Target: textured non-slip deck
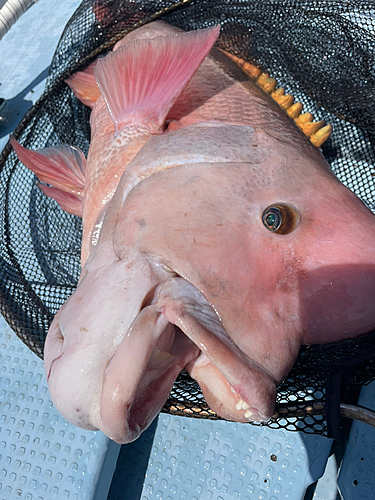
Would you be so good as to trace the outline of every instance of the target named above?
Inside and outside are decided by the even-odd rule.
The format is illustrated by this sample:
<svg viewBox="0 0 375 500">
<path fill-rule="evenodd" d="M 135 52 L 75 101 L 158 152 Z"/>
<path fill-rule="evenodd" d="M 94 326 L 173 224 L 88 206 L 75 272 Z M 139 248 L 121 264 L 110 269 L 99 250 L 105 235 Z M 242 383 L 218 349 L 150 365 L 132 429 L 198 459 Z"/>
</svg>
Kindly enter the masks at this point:
<svg viewBox="0 0 375 500">
<path fill-rule="evenodd" d="M 68 500 L 89 499 L 93 498 L 109 441 L 101 432 L 88 432 L 71 425 L 60 415 L 51 402 L 49 395 L 42 361 L 19 340 L 0 317 L 0 500 L 14 499 L 37 500 L 54 498 Z"/>
</svg>

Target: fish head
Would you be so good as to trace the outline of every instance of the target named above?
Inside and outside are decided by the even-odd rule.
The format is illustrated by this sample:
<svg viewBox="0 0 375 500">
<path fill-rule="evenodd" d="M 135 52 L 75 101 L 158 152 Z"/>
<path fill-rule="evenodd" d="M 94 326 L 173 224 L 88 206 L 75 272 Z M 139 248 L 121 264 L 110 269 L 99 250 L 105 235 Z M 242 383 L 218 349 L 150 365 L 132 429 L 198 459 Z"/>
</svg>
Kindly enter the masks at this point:
<svg viewBox="0 0 375 500">
<path fill-rule="evenodd" d="M 163 406 L 178 374 L 185 368 L 198 382 L 211 409 L 224 418 L 241 422 L 266 420 L 272 416 L 276 398 L 276 389 L 293 365 L 301 344 L 325 343 L 356 336 L 374 329 L 375 308 L 372 298 L 375 291 L 375 274 L 373 260 L 375 240 L 374 216 L 359 199 L 336 179 L 318 151 L 306 143 L 275 137 L 261 129 L 199 125 L 188 130 L 182 129 L 150 140 L 129 166 L 105 214 L 99 239 L 83 270 L 77 289 L 55 317 L 46 341 L 45 364 L 51 396 L 59 411 L 70 421 L 83 428 L 101 430 L 120 444 L 132 441 L 149 425 Z M 129 190 L 124 190 L 133 167 L 138 170 L 144 163 L 147 173 Z M 168 168 L 154 169 L 152 161 L 165 161 L 166 150 L 170 156 Z M 207 149 L 206 154 L 188 154 L 189 148 L 195 152 L 198 145 Z"/>
<path fill-rule="evenodd" d="M 325 343 L 357 336 L 372 330 L 375 325 L 375 267 L 374 263 L 375 217 L 361 201 L 335 178 L 319 151 L 305 142 L 276 138 L 258 128 L 248 143 L 247 161 L 230 159 L 226 162 L 194 162 L 159 171 L 141 182 L 128 194 L 119 213 L 114 239 L 114 246 L 119 256 L 125 256 L 129 248 L 136 248 L 143 254 L 152 255 L 174 272 L 178 279 L 158 292 L 154 299 L 166 318 L 189 337 L 199 347 L 201 354 L 187 365 L 188 372 L 200 383 L 207 402 L 221 416 L 239 421 L 265 421 L 272 415 L 277 387 L 291 368 L 302 344 Z"/>
<path fill-rule="evenodd" d="M 258 147 L 264 141 L 263 149 L 270 151 L 261 163 L 259 170 L 259 181 L 248 194 L 242 212 L 235 230 L 235 236 L 247 250 L 237 260 L 239 283 L 241 272 L 241 261 L 251 262 L 247 275 L 243 274 L 241 289 L 245 291 L 246 281 L 253 277 L 252 284 L 253 291 L 248 298 L 248 307 L 244 304 L 243 310 L 251 308 L 251 304 L 257 304 L 254 310 L 260 313 L 259 324 L 268 327 L 266 319 L 272 310 L 272 324 L 276 325 L 278 316 L 292 328 L 294 338 L 297 332 L 303 344 L 334 342 L 370 331 L 375 325 L 375 310 L 372 299 L 375 288 L 375 265 L 374 258 L 375 232 L 375 216 L 356 195 L 349 190 L 335 177 L 319 151 L 310 145 L 272 138 L 266 133 L 257 131 Z M 246 211 L 251 218 L 251 227 L 244 224 Z M 235 264 L 232 260 L 230 268 L 235 269 Z"/>
</svg>

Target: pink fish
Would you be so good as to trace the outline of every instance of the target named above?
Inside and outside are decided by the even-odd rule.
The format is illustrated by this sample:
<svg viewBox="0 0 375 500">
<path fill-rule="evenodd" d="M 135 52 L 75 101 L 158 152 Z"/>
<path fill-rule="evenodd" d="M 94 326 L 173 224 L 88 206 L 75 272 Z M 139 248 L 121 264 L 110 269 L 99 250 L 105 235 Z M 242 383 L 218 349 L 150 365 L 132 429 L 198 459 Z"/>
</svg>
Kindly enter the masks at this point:
<svg viewBox="0 0 375 500">
<path fill-rule="evenodd" d="M 122 40 L 119 47 L 88 70 L 88 83 L 78 75 L 68 82 L 81 98 L 92 106 L 90 148 L 85 168 L 77 149 L 29 152 L 12 140 L 19 158 L 52 188 L 48 193 L 66 210 L 83 216 L 82 271 L 78 287 L 54 318 L 45 344 L 45 365 L 51 397 L 61 413 L 72 423 L 87 429 L 100 429 L 120 444 L 135 440 L 160 411 L 179 372 L 184 368 L 198 381 L 208 404 L 219 415 L 239 422 L 268 420 L 273 413 L 277 386 L 291 369 L 301 345 L 331 342 L 361 335 L 375 328 L 375 218 L 359 199 L 336 179 L 323 157 L 274 100 L 254 84 L 232 61 L 213 47 L 219 27 L 185 33 L 160 21 L 137 29 Z M 62 174 L 55 170 L 59 157 Z M 51 159 L 50 171 L 44 158 Z"/>
</svg>

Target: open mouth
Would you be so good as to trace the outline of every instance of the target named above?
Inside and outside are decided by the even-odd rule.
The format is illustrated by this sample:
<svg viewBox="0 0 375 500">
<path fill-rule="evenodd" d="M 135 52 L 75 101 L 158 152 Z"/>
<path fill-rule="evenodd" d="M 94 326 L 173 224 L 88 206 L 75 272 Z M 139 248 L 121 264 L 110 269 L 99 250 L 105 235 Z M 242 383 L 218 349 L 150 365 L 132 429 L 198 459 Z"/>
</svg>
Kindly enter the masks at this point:
<svg viewBox="0 0 375 500">
<path fill-rule="evenodd" d="M 129 426 L 142 431 L 149 425 L 161 409 L 168 397 L 172 387 L 179 373 L 184 369 L 185 365 L 195 359 L 199 356 L 199 350 L 181 330 L 173 325 L 169 324 L 152 350 L 150 357 L 136 388 L 133 401 L 128 410 L 127 418 Z M 167 339 L 169 346 L 161 346 Z"/>
<path fill-rule="evenodd" d="M 276 385 L 271 376 L 233 343 L 213 307 L 193 285 L 180 277 L 173 277 L 158 286 L 150 303 L 143 308 L 133 322 L 107 368 L 101 402 L 101 415 L 105 432 L 118 442 L 128 442 L 136 438 L 152 421 L 163 406 L 178 375 L 185 368 L 197 380 L 208 404 L 218 415 L 228 419 L 242 422 L 267 420 L 272 414 L 276 395 Z"/>
</svg>

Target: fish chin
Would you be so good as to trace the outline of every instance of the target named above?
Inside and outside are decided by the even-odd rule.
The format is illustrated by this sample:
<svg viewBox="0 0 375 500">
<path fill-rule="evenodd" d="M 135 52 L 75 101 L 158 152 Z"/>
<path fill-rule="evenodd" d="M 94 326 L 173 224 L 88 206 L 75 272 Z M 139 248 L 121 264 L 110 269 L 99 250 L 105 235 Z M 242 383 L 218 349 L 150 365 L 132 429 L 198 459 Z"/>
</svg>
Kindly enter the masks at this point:
<svg viewBox="0 0 375 500">
<path fill-rule="evenodd" d="M 198 381 L 206 401 L 210 408 L 220 417 L 238 422 L 247 422 L 251 421 L 260 422 L 268 420 L 273 413 L 275 393 L 272 384 L 263 384 L 256 386 L 257 382 L 253 379 L 248 381 L 249 387 L 244 386 L 244 384 L 234 384 L 239 391 L 237 392 L 217 366 L 208 359 L 202 352 L 201 355 L 186 366 L 186 369 L 193 379 Z M 264 397 L 259 394 L 262 387 L 264 391 Z M 272 395 L 270 400 L 269 394 Z"/>
</svg>

